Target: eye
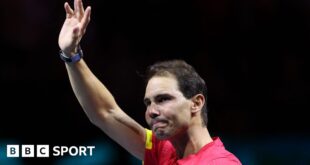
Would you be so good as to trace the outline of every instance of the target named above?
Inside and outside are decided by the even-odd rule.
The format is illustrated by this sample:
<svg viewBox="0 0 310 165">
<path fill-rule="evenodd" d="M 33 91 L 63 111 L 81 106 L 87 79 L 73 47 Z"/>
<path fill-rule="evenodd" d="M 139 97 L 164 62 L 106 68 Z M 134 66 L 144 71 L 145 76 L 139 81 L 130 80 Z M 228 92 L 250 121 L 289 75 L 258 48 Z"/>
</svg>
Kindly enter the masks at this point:
<svg viewBox="0 0 310 165">
<path fill-rule="evenodd" d="M 163 103 L 167 101 L 171 100 L 171 97 L 167 96 L 159 96 L 156 98 L 156 102 L 159 103 Z"/>
<path fill-rule="evenodd" d="M 145 98 L 144 103 L 147 108 L 151 103 L 152 102 L 148 99 L 146 99 Z"/>
</svg>

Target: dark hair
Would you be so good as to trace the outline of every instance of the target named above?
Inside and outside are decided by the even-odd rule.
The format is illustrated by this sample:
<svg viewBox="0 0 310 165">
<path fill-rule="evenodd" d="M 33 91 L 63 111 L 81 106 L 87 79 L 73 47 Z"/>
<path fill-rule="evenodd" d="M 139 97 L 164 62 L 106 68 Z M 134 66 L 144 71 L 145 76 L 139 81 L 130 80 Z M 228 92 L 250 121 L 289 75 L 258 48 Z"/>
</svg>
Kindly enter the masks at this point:
<svg viewBox="0 0 310 165">
<path fill-rule="evenodd" d="M 168 61 L 164 61 L 158 62 L 148 67 L 146 76 L 146 82 L 148 82 L 152 77 L 157 76 L 167 76 L 171 75 L 175 76 L 176 80 L 177 80 L 179 89 L 187 99 L 191 98 L 197 94 L 203 94 L 203 95 L 207 101 L 207 88 L 205 82 L 199 75 L 193 67 L 184 61 L 182 60 L 170 60 Z M 207 109 L 206 102 L 203 106 L 201 116 L 203 120 L 203 125 L 206 126 L 207 124 Z"/>
</svg>

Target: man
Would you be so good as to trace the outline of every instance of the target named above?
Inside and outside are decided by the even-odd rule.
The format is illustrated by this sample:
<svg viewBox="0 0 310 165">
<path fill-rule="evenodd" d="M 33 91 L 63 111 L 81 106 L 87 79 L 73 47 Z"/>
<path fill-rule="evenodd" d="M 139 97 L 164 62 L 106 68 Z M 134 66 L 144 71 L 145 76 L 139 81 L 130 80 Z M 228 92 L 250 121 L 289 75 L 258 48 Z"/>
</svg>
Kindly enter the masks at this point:
<svg viewBox="0 0 310 165">
<path fill-rule="evenodd" d="M 206 87 L 205 83 L 190 65 L 183 61 L 179 60 L 175 60 L 157 63 L 149 68 L 144 101 L 146 108 L 145 119 L 150 126 L 151 130 L 145 129 L 121 110 L 110 92 L 92 73 L 82 58 L 82 52 L 79 44 L 90 20 L 91 8 L 87 7 L 85 11 L 81 0 L 74 0 L 74 10 L 65 2 L 66 19 L 59 35 L 59 46 L 61 50 L 60 56 L 65 62 L 71 84 L 74 92 L 83 109 L 91 122 L 100 128 L 110 137 L 136 157 L 144 161 L 144 165 L 186 165 L 190 164 L 195 165 L 203 164 L 226 165 L 238 165 L 242 163 L 231 153 L 226 150 L 218 137 L 212 139 L 207 129 L 206 96 Z"/>
</svg>

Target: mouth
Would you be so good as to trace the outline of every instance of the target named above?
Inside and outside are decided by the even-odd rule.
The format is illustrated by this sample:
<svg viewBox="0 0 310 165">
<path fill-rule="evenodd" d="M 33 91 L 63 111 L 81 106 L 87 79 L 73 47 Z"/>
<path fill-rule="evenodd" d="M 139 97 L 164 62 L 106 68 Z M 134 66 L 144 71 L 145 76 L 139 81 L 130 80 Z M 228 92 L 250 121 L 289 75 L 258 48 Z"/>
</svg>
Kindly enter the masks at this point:
<svg viewBox="0 0 310 165">
<path fill-rule="evenodd" d="M 151 126 L 152 130 L 155 131 L 158 129 L 163 128 L 167 126 L 167 122 L 162 120 L 153 120 Z"/>
</svg>

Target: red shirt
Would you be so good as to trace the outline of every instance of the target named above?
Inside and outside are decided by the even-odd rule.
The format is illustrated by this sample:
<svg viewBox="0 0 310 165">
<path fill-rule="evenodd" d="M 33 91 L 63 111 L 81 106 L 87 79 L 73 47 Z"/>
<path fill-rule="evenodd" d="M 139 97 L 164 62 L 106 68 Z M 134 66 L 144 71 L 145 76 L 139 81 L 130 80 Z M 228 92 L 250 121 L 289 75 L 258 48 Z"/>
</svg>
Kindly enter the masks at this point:
<svg viewBox="0 0 310 165">
<path fill-rule="evenodd" d="M 147 130 L 147 137 L 145 155 L 144 161 L 144 165 L 241 165 L 241 162 L 233 154 L 226 150 L 224 146 L 219 137 L 213 138 L 213 141 L 207 144 L 203 147 L 196 153 L 181 159 L 177 159 L 175 148 L 173 146 L 168 140 L 159 140 L 154 136 L 150 130 Z"/>
</svg>

